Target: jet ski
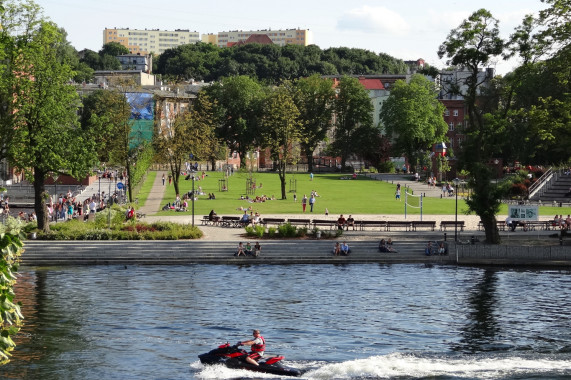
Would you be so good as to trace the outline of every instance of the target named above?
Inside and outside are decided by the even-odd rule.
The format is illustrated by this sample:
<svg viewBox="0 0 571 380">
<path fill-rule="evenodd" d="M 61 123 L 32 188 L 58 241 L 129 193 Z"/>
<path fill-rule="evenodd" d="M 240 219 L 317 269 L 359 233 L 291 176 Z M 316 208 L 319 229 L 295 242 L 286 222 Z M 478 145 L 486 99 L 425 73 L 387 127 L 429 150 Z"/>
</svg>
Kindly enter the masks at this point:
<svg viewBox="0 0 571 380">
<path fill-rule="evenodd" d="M 284 366 L 281 362 L 285 356 L 275 356 L 267 358 L 263 358 L 258 362 L 258 366 L 248 363 L 245 359 L 249 353 L 246 350 L 239 348 L 239 344 L 233 345 L 226 343 L 211 351 L 198 356 L 202 364 L 210 365 L 221 364 L 233 369 L 243 369 L 285 376 L 302 376 L 302 371 L 296 368 Z"/>
</svg>

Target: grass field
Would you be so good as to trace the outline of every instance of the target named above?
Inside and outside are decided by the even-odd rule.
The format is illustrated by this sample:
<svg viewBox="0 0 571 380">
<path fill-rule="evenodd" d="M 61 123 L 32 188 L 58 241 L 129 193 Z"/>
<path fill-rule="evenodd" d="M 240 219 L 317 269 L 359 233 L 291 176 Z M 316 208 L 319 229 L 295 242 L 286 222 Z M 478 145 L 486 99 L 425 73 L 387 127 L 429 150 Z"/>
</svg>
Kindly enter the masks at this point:
<svg viewBox="0 0 571 380">
<path fill-rule="evenodd" d="M 404 214 L 404 201 L 396 201 L 394 196 L 395 186 L 391 184 L 362 177 L 355 180 L 348 180 L 339 179 L 348 175 L 338 174 L 316 174 L 311 182 L 308 174 L 288 174 L 286 178 L 287 200 L 281 200 L 280 182 L 277 173 L 253 173 L 253 177 L 258 185 L 262 183 L 262 188 L 257 188 L 255 195 L 275 196 L 276 200 L 269 200 L 263 203 L 252 203 L 247 200 L 241 200 L 240 196 L 246 196 L 246 182 L 249 175 L 245 173 L 236 173 L 228 178 L 228 191 L 219 191 L 219 180 L 224 178 L 222 172 L 209 172 L 204 180 L 195 181 L 195 189 L 201 186 L 203 192 L 207 195 L 201 195 L 195 203 L 195 215 L 207 215 L 213 208 L 219 215 L 226 214 L 240 214 L 240 207 L 247 208 L 252 206 L 254 211 L 258 211 L 262 214 L 294 214 L 302 212 L 301 199 L 305 193 L 308 197 L 313 189 L 319 194 L 314 209 L 314 215 L 324 215 L 326 207 L 330 215 L 347 214 Z M 423 213 L 428 214 L 453 214 L 455 205 L 454 199 L 424 198 L 424 206 Z M 176 197 L 173 185 L 167 187 L 162 205 L 173 201 Z M 191 190 L 193 182 L 182 180 L 180 185 L 182 195 Z M 293 199 L 293 192 L 290 192 L 290 180 L 296 181 L 297 203 Z M 459 213 L 466 208 L 464 202 L 459 200 Z M 412 214 L 418 214 L 420 210 L 408 208 L 407 213 Z M 216 200 L 208 200 L 207 193 L 215 193 Z M 173 212 L 162 211 L 157 215 L 167 215 Z M 309 214 L 309 204 L 306 212 Z"/>
<path fill-rule="evenodd" d="M 253 203 L 239 198 L 246 195 L 246 184 L 249 173 L 237 172 L 229 178 L 227 183 L 228 191 L 219 191 L 219 180 L 225 178 L 221 172 L 207 172 L 205 180 L 195 181 L 195 188 L 201 187 L 205 195 L 200 195 L 195 203 L 195 215 L 206 215 L 213 209 L 220 215 L 241 215 L 240 207 L 245 208 L 251 207 L 262 215 L 275 214 L 298 214 L 302 212 L 301 199 L 305 193 L 308 197 L 313 189 L 319 194 L 314 208 L 313 217 L 309 211 L 309 204 L 306 213 L 313 218 L 318 215 L 324 216 L 326 207 L 332 217 L 341 214 L 379 214 L 404 215 L 404 194 L 401 201 L 395 200 L 395 185 L 359 176 L 356 180 L 340 178 L 350 178 L 349 174 L 315 174 L 312 182 L 306 173 L 288 174 L 286 178 L 286 200 L 281 199 L 280 181 L 277 173 L 253 173 L 253 178 L 258 186 L 262 184 L 261 188 L 256 188 L 255 195 L 275 196 L 275 200 L 269 200 L 263 203 Z M 425 197 L 423 201 L 423 214 L 455 215 L 455 197 L 445 198 Z M 565 214 L 571 213 L 571 208 L 540 207 L 540 215 Z M 175 201 L 174 185 L 168 185 L 161 205 Z M 192 189 L 192 181 L 181 179 L 180 184 L 181 196 Z M 467 207 L 463 199 L 458 199 L 458 215 L 466 213 Z M 293 192 L 290 192 L 290 180 L 296 182 L 297 203 L 293 201 Z M 416 215 L 420 213 L 420 209 L 408 207 L 407 214 Z M 507 205 L 502 205 L 499 215 L 507 215 Z M 161 211 L 156 215 L 172 215 L 173 211 Z M 208 200 L 208 193 L 215 193 L 216 200 Z M 154 176 L 149 176 L 148 180 L 154 180 Z M 189 204 L 188 214 L 192 210 Z M 418 197 L 413 200 L 418 203 Z M 410 198 L 409 203 L 414 201 Z"/>
</svg>

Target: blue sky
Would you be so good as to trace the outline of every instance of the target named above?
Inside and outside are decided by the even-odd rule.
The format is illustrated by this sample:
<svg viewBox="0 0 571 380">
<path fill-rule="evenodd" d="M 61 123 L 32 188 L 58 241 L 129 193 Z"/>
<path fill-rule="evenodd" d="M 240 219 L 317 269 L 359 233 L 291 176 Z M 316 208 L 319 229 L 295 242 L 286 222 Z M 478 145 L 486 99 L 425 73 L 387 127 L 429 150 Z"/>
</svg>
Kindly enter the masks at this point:
<svg viewBox="0 0 571 380">
<path fill-rule="evenodd" d="M 298 28 L 309 29 L 313 32 L 313 42 L 322 48 L 343 46 L 368 49 L 377 53 L 383 52 L 404 60 L 423 58 L 433 66 L 444 67 L 446 63 L 438 59 L 436 51 L 451 30 L 470 14 L 480 8 L 487 8 L 499 20 L 502 34 L 506 38 L 520 22 L 525 14 L 535 14 L 546 6 L 539 0 L 491 0 L 469 1 L 383 0 L 371 1 L 351 0 L 306 1 L 297 0 L 265 1 L 213 0 L 209 1 L 179 0 L 152 1 L 142 0 L 35 0 L 43 8 L 44 14 L 68 32 L 68 39 L 77 50 L 87 48 L 97 51 L 102 47 L 103 28 L 164 29 L 189 29 L 203 34 L 232 30 L 245 30 Z M 498 73 L 505 74 L 517 63 L 513 62 L 498 62 L 496 68 Z"/>
</svg>

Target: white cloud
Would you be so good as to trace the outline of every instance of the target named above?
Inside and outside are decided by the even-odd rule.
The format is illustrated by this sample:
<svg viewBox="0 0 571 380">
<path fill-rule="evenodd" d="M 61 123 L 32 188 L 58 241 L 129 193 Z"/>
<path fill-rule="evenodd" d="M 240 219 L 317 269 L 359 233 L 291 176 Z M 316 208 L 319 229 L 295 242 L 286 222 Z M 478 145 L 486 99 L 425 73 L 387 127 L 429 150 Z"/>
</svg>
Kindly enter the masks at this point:
<svg viewBox="0 0 571 380">
<path fill-rule="evenodd" d="M 347 12 L 338 20 L 337 27 L 341 30 L 351 30 L 365 32 L 369 32 L 383 33 L 391 35 L 400 35 L 407 34 L 410 28 L 408 24 L 399 14 L 384 7 L 377 7 L 363 6 L 360 8 L 353 9 Z"/>
</svg>

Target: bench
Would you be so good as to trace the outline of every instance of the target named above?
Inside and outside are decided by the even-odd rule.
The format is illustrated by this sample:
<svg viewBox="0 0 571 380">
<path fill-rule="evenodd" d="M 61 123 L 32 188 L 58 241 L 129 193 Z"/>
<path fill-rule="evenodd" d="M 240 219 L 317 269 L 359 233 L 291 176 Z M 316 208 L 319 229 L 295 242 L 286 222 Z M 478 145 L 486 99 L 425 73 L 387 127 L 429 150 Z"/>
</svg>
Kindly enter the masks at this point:
<svg viewBox="0 0 571 380">
<path fill-rule="evenodd" d="M 335 220 L 324 220 L 314 219 L 312 222 L 314 228 L 318 228 L 316 227 L 321 226 L 329 227 L 329 229 L 333 229 L 332 228 L 337 226 L 337 221 Z"/>
<path fill-rule="evenodd" d="M 219 222 L 222 227 L 241 227 L 240 221 L 240 217 L 226 216 L 222 216 L 222 217 Z"/>
<path fill-rule="evenodd" d="M 505 222 L 503 221 L 496 221 L 496 223 L 498 230 L 503 231 L 505 231 L 506 227 Z M 478 224 L 478 229 L 479 231 L 484 229 L 482 220 L 481 222 L 480 220 Z"/>
<path fill-rule="evenodd" d="M 278 225 L 278 226 L 286 222 L 284 218 L 263 218 L 260 224 L 266 225 Z"/>
<path fill-rule="evenodd" d="M 434 231 L 436 226 L 436 222 L 434 221 L 413 221 L 412 224 L 412 230 L 416 232 L 417 228 L 423 227 L 427 227 Z"/>
<path fill-rule="evenodd" d="M 387 221 L 386 224 L 386 231 L 390 231 L 391 229 L 391 227 L 404 227 L 406 231 L 410 230 L 411 228 L 412 223 L 411 222 L 403 221 Z"/>
<path fill-rule="evenodd" d="M 203 216 L 203 218 L 201 220 L 201 225 L 209 225 L 211 221 L 210 222 L 209 216 Z"/>
<path fill-rule="evenodd" d="M 445 230 L 449 227 L 459 227 L 461 231 L 463 231 L 465 226 L 465 222 L 463 221 L 441 221 L 440 226 L 440 230 L 442 230 L 447 231 Z"/>
<path fill-rule="evenodd" d="M 292 225 L 300 225 L 304 226 L 308 228 L 310 227 L 311 221 L 310 219 L 289 219 L 286 221 Z"/>
<path fill-rule="evenodd" d="M 363 230 L 368 227 L 374 227 L 372 228 L 378 227 L 381 229 L 386 228 L 386 221 L 377 221 L 367 220 L 363 220 L 355 223 L 359 226 L 360 230 Z"/>
</svg>

